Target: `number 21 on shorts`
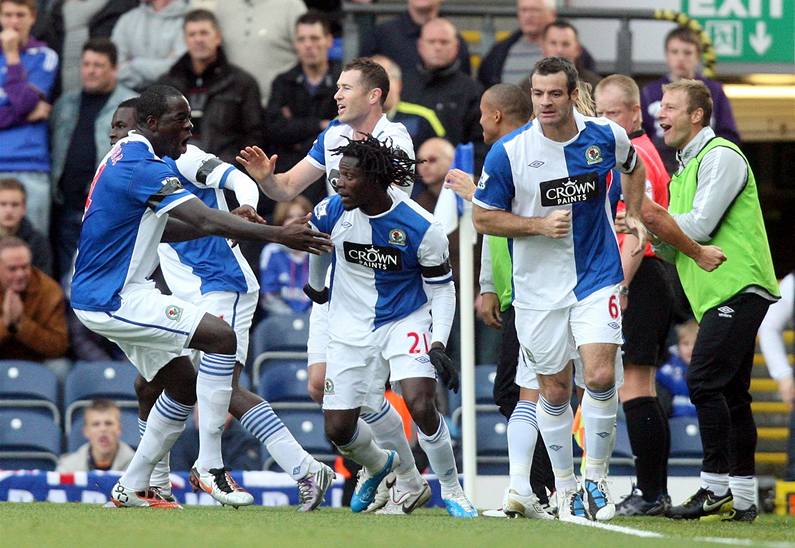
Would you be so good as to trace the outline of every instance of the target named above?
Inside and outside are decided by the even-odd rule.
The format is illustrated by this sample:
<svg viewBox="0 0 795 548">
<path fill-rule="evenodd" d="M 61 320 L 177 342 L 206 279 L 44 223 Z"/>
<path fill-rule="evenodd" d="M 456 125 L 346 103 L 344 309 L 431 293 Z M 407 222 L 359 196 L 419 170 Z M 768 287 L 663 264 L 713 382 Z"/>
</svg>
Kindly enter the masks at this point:
<svg viewBox="0 0 795 548">
<path fill-rule="evenodd" d="M 410 344 L 409 354 L 419 354 L 426 353 L 430 350 L 430 345 L 428 337 L 428 333 L 423 332 L 422 334 L 415 332 L 410 332 L 406 334 Z M 424 351 L 422 348 L 424 345 Z"/>
</svg>

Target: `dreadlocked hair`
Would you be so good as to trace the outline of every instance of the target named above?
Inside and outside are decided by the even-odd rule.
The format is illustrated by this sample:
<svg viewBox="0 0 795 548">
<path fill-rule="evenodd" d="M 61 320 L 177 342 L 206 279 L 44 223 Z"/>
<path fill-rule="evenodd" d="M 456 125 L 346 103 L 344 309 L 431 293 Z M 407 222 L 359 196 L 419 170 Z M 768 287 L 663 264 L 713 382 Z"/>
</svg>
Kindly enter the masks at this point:
<svg viewBox="0 0 795 548">
<path fill-rule="evenodd" d="M 400 186 L 410 186 L 414 179 L 414 166 L 422 162 L 410 158 L 406 152 L 399 148 L 393 146 L 390 138 L 386 142 L 382 142 L 368 133 L 361 133 L 365 136 L 360 140 L 354 140 L 346 137 L 349 143 L 331 150 L 332 154 L 353 157 L 358 160 L 358 167 L 366 177 L 384 188 L 388 188 L 391 183 Z"/>
</svg>

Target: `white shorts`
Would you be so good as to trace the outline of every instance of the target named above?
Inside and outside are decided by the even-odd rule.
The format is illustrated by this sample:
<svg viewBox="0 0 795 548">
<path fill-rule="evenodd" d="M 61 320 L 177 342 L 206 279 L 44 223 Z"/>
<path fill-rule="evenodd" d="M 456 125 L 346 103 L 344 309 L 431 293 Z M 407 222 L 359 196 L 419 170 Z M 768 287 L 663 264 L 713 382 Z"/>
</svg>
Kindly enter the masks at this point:
<svg viewBox="0 0 795 548">
<path fill-rule="evenodd" d="M 237 342 L 236 361 L 242 364 L 246 363 L 249 345 L 249 337 L 255 311 L 257 307 L 259 296 L 258 292 L 243 293 L 218 291 L 204 294 L 199 299 L 197 306 L 201 311 L 214 315 L 227 322 L 235 331 Z M 197 367 L 202 353 L 197 350 L 189 350 L 189 354 L 193 362 Z"/>
<path fill-rule="evenodd" d="M 427 355 L 431 342 L 431 321 L 429 309 L 426 305 L 403 319 L 382 326 L 372 333 L 366 346 L 350 346 L 343 341 L 331 340 L 326 353 L 326 372 L 323 405 L 323 409 L 344 410 L 362 408 L 363 413 L 379 411 L 383 401 L 386 381 L 395 382 L 410 378 L 436 378 L 436 372 Z"/>
<path fill-rule="evenodd" d="M 120 308 L 113 312 L 75 310 L 76 317 L 90 330 L 117 344 L 140 373 L 147 381 L 151 381 L 160 369 L 173 359 L 182 355 L 205 312 L 194 305 L 176 297 L 163 295 L 152 284 L 129 290 L 123 294 Z"/>
<path fill-rule="evenodd" d="M 578 358 L 577 348 L 585 344 L 600 343 L 622 344 L 621 315 L 618 296 L 618 285 L 600 289 L 581 301 L 569 307 L 552 310 L 535 310 L 515 308 L 515 322 L 521 350 L 537 374 L 552 375 L 561 371 L 571 359 Z"/>
</svg>

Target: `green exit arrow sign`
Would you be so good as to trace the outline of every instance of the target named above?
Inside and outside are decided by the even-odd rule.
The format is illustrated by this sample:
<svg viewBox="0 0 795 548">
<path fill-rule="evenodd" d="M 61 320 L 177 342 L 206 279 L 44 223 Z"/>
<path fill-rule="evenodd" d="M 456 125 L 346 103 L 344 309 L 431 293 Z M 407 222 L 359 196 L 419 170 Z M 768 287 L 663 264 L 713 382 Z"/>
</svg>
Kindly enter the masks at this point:
<svg viewBox="0 0 795 548">
<path fill-rule="evenodd" d="M 795 63 L 795 0 L 682 0 L 682 11 L 700 22 L 711 38 L 719 60 L 746 63 Z"/>
</svg>

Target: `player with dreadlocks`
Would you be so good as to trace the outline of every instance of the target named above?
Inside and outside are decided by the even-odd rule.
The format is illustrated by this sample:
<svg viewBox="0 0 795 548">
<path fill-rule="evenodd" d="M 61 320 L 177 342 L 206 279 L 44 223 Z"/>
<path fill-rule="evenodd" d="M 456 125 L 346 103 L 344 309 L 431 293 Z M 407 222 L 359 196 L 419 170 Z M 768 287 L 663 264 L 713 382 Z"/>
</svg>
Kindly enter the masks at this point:
<svg viewBox="0 0 795 548">
<path fill-rule="evenodd" d="M 379 483 L 399 465 L 398 452 L 377 446 L 367 421 L 358 421 L 360 413 L 376 413 L 382 408 L 384 382 L 398 384 L 418 430 L 419 441 L 442 485 L 442 497 L 451 516 L 463 518 L 474 517 L 478 514 L 460 487 L 448 428 L 435 406 L 436 377 L 456 392 L 459 384 L 458 375 L 445 349 L 455 311 L 455 293 L 449 261 L 448 242 L 443 228 L 426 211 L 395 187 L 412 177 L 415 162 L 404 153 L 366 134 L 362 140 L 352 140 L 333 151 L 341 156 L 336 195 L 323 200 L 314 210 L 310 224 L 332 236 L 333 254 L 310 259 L 310 279 L 305 292 L 317 303 L 329 302 L 329 338 L 323 406 L 326 434 L 343 454 L 362 465 L 367 477 L 357 485 L 350 507 L 359 512 L 373 501 Z M 380 513 L 405 515 L 431 498 L 428 486 L 414 474 L 397 472 L 389 486 L 389 500 Z M 329 287 L 325 287 L 325 276 L 329 263 L 333 264 Z"/>
</svg>

